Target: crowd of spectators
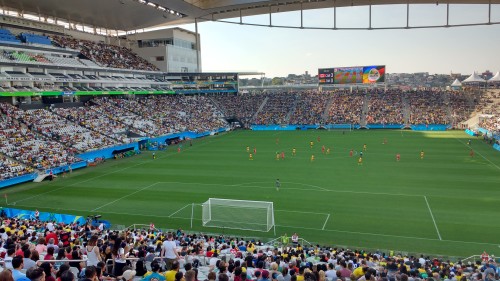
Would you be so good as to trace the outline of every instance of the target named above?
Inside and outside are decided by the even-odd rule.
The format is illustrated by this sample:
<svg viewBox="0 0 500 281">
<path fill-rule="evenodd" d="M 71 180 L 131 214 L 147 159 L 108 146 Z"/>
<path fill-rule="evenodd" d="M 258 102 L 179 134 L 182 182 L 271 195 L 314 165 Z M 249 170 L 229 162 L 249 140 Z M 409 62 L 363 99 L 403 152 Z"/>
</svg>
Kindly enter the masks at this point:
<svg viewBox="0 0 500 281">
<path fill-rule="evenodd" d="M 221 94 L 213 95 L 211 98 L 215 100 L 221 106 L 224 113 L 226 117 L 237 117 L 241 119 L 241 121 L 247 124 L 251 123 L 254 115 L 266 97 L 266 94 L 259 93 L 233 94 L 223 93 L 225 94 Z"/>
<path fill-rule="evenodd" d="M 220 104 L 226 116 L 236 116 L 246 123 L 259 124 L 281 124 L 285 123 L 294 124 L 359 124 L 364 118 L 368 124 L 450 124 L 455 125 L 467 120 L 478 105 L 476 100 L 471 100 L 466 93 L 435 91 L 425 90 L 412 91 L 369 89 L 371 90 L 350 90 L 320 91 L 312 90 L 297 92 L 268 92 L 261 94 L 241 94 L 235 95 L 225 94 L 212 97 Z M 267 102 L 254 120 L 251 119 L 267 97 Z M 289 114 L 291 120 L 285 120 Z M 404 116 L 407 110 L 408 115 Z M 366 105 L 367 109 L 363 110 Z"/>
<path fill-rule="evenodd" d="M 88 225 L 54 223 L 35 220 L 22 220 L 4 217 L 0 229 L 0 254 L 3 261 L 4 274 L 9 276 L 1 280 L 20 281 L 40 281 L 39 277 L 44 275 L 46 280 L 74 281 L 80 276 L 82 280 L 107 281 L 155 280 L 164 281 L 243 281 L 247 280 L 258 281 L 490 281 L 499 280 L 500 270 L 493 257 L 483 254 L 482 259 L 475 262 L 449 261 L 422 255 L 418 256 L 408 256 L 392 253 L 372 252 L 316 245 L 288 244 L 284 242 L 277 247 L 264 245 L 259 241 L 222 235 L 212 236 L 201 234 L 188 234 L 180 230 L 162 233 L 153 228 L 149 230 L 137 230 L 111 231 Z"/>
<path fill-rule="evenodd" d="M 15 171 L 23 173 L 31 172 L 35 169 L 47 169 L 70 164 L 81 160 L 74 156 L 75 151 L 66 147 L 60 143 L 53 140 L 35 131 L 30 129 L 24 124 L 13 117 L 19 116 L 22 111 L 11 105 L 4 103 L 0 103 L 0 110 L 6 115 L 2 115 L 2 121 L 0 124 L 0 153 L 25 166 L 21 171 L 20 164 L 10 163 L 17 167 Z M 3 163 L 11 162 L 6 159 Z"/>
<path fill-rule="evenodd" d="M 410 124 L 449 124 L 449 117 L 447 110 L 446 112 L 447 107 L 443 105 L 445 105 L 445 98 L 446 92 L 436 91 L 415 91 L 404 94 L 409 102 L 410 114 Z"/>
<path fill-rule="evenodd" d="M 360 92 L 354 91 L 352 92 L 344 90 L 338 90 L 332 93 L 332 99 L 330 102 L 330 106 L 328 110 L 328 115 L 325 123 L 330 124 L 359 124 L 361 119 L 361 114 L 364 100 L 365 92 Z"/>
<path fill-rule="evenodd" d="M 128 126 L 113 119 L 113 117 L 99 106 L 91 106 L 87 105 L 83 107 L 61 108 L 55 108 L 53 112 L 93 131 L 99 132 L 123 143 L 127 143 L 131 140 L 126 136 Z"/>
<path fill-rule="evenodd" d="M 136 100 L 122 99 L 98 98 L 93 100 L 94 103 L 99 104 L 102 108 L 111 118 L 115 118 L 120 122 L 125 124 L 140 134 L 152 137 L 187 131 L 197 132 L 212 131 L 223 127 L 227 127 L 227 123 L 222 117 L 222 115 L 207 97 L 201 96 L 167 95 L 153 96 L 135 99 Z"/>
<path fill-rule="evenodd" d="M 155 66 L 139 56 L 126 47 L 112 45 L 103 43 L 84 40 L 80 40 L 67 36 L 54 36 L 51 37 L 52 41 L 61 47 L 67 47 L 73 49 L 79 50 L 84 56 L 93 61 L 96 62 L 105 67 L 127 69 L 156 71 L 160 70 Z"/>
<path fill-rule="evenodd" d="M 223 127 L 227 127 L 227 122 L 223 119 L 223 115 L 216 107 L 208 97 L 197 95 L 193 96 L 179 95 L 169 95 L 165 96 L 153 96 L 138 100 L 141 105 L 135 109 L 141 111 L 141 116 L 155 121 L 163 127 L 167 128 L 167 133 L 175 133 L 185 131 L 201 132 L 208 131 L 212 131 Z"/>
<path fill-rule="evenodd" d="M 76 124 L 65 118 L 58 115 L 47 109 L 37 109 L 33 110 L 20 110 L 16 111 L 13 117 L 27 124 L 28 128 L 75 149 L 79 151 L 88 151 L 108 147 L 117 144 L 117 142 L 106 136 L 105 136 L 98 132 L 90 130 Z"/>
<path fill-rule="evenodd" d="M 332 96 L 332 92 L 325 92 L 313 90 L 314 91 L 308 91 L 302 92 L 298 94 L 298 98 L 295 110 L 292 115 L 289 122 L 291 124 L 320 124 L 321 122 L 327 106 Z"/>
<path fill-rule="evenodd" d="M 261 111 L 257 115 L 253 123 L 260 125 L 275 124 L 285 124 L 289 122 L 286 119 L 289 112 L 295 107 L 295 103 L 297 100 L 297 92 L 274 92 L 272 93 L 266 93 L 267 101 Z"/>
<path fill-rule="evenodd" d="M 381 91 L 374 91 L 370 92 L 369 102 L 368 106 L 369 110 L 366 119 L 367 123 L 384 124 L 404 124 L 404 119 L 402 93 L 399 91 L 396 90 L 387 92 Z"/>
</svg>

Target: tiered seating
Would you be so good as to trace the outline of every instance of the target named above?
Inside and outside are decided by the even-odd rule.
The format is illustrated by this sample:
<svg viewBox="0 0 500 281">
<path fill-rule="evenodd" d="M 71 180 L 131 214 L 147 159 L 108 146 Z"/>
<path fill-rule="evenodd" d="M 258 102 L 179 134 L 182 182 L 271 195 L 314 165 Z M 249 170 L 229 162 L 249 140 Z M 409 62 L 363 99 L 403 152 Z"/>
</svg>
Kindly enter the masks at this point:
<svg viewBox="0 0 500 281">
<path fill-rule="evenodd" d="M 352 93 L 345 91 L 337 91 L 332 94 L 332 101 L 329 109 L 328 110 L 328 116 L 326 122 L 328 124 L 360 124 L 360 119 L 364 95 L 361 93 L 354 92 Z"/>
<path fill-rule="evenodd" d="M 118 144 L 117 142 L 103 135 L 98 132 L 94 132 L 75 124 L 44 109 L 36 109 L 38 110 L 17 111 L 15 117 L 30 125 L 34 130 L 67 146 L 72 147 L 80 151 L 88 151 L 102 148 Z"/>
<path fill-rule="evenodd" d="M 0 29 L 0 41 L 3 42 L 18 44 L 19 44 L 22 42 L 11 33 L 10 30 L 4 29 Z"/>
<path fill-rule="evenodd" d="M 404 122 L 402 93 L 399 91 L 392 91 L 386 93 L 382 91 L 375 91 L 370 93 L 369 105 L 369 109 L 367 117 L 367 123 L 386 124 L 403 124 Z"/>
<path fill-rule="evenodd" d="M 134 133 L 145 136 L 154 136 L 163 134 L 167 134 L 160 129 L 150 120 L 146 120 L 142 117 L 129 110 L 131 107 L 129 102 L 120 99 L 98 98 L 93 100 L 93 102 L 99 104 L 105 114 L 111 118 L 114 122 L 126 124 L 126 125 L 131 127 L 131 131 Z M 137 105 L 137 102 L 133 102 L 134 105 Z"/>
<path fill-rule="evenodd" d="M 0 157 L 0 181 L 20 176 L 34 172 L 33 171 L 33 169 L 25 166 L 19 163 L 6 158 L 7 157 Z"/>
<path fill-rule="evenodd" d="M 410 108 L 411 112 L 410 121 L 411 124 L 448 124 L 449 122 L 447 116 L 448 116 L 444 104 L 444 97 L 443 97 L 445 93 L 441 92 L 427 91 L 419 91 L 415 92 L 406 93 L 407 97 L 410 102 Z"/>
<path fill-rule="evenodd" d="M 26 43 L 33 44 L 38 44 L 47 45 L 51 46 L 52 44 L 51 40 L 46 36 L 38 35 L 37 34 L 21 33 L 20 36 L 21 40 Z"/>
<path fill-rule="evenodd" d="M 53 36 L 52 38 L 56 43 L 62 47 L 68 47 L 74 49 L 80 50 L 83 55 L 105 67 L 128 69 L 143 70 L 158 71 L 159 69 L 127 48 L 123 47 L 83 40 L 78 40 L 70 37 L 62 36 Z"/>
<path fill-rule="evenodd" d="M 449 96 L 449 106 L 451 109 L 453 118 L 455 123 L 459 123 L 465 121 L 470 118 L 470 114 L 475 109 L 471 107 L 468 100 L 469 99 L 466 94 L 460 92 L 456 92 L 454 93 L 450 93 Z"/>
<path fill-rule="evenodd" d="M 64 57 L 51 56 L 47 58 L 47 59 L 55 64 L 60 65 L 74 66 L 79 67 L 85 66 L 81 63 L 76 58 Z"/>
<path fill-rule="evenodd" d="M 323 114 L 324 114 L 327 105 L 332 96 L 330 92 L 307 91 L 302 93 L 298 94 L 298 100 L 296 108 L 290 120 L 289 124 L 317 124 L 321 123 Z"/>
<path fill-rule="evenodd" d="M 99 106 L 90 106 L 74 108 L 57 108 L 54 110 L 57 114 L 66 118 L 93 131 L 96 131 L 125 143 L 130 142 L 126 135 L 127 130 L 127 126 L 123 123 L 118 122 L 104 110 Z"/>
<path fill-rule="evenodd" d="M 255 121 L 256 124 L 264 125 L 265 124 L 283 124 L 287 121 L 285 119 L 287 114 L 288 114 L 294 105 L 295 101 L 297 97 L 295 92 L 276 92 L 278 93 L 268 94 L 268 100 L 264 107 L 257 117 Z"/>
<path fill-rule="evenodd" d="M 141 115 L 154 120 L 165 128 L 170 132 L 194 131 L 195 132 L 212 131 L 219 128 L 227 126 L 227 122 L 223 120 L 222 115 L 215 107 L 207 97 L 201 96 L 189 96 L 179 95 L 171 96 L 155 96 L 139 100 L 143 106 L 140 109 Z"/>
<path fill-rule="evenodd" d="M 41 169 L 46 169 L 74 163 L 81 160 L 74 156 L 74 151 L 68 149 L 61 144 L 31 130 L 12 117 L 15 116 L 22 116 L 23 111 L 19 110 L 13 106 L 5 103 L 0 103 L 0 108 L 2 112 L 10 116 L 3 116 L 4 122 L 0 122 L 0 153 L 5 155 L 30 167 Z"/>
</svg>

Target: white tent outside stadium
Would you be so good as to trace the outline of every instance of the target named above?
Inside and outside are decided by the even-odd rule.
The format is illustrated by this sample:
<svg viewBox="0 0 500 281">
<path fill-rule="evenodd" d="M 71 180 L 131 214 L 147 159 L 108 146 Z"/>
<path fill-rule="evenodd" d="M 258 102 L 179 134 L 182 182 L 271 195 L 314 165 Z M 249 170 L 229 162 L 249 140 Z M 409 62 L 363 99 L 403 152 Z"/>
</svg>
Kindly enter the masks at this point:
<svg viewBox="0 0 500 281">
<path fill-rule="evenodd" d="M 496 73 L 493 77 L 488 80 L 488 82 L 500 82 L 500 71 Z"/>
<path fill-rule="evenodd" d="M 461 82 L 464 83 L 483 83 L 487 81 L 485 80 L 478 75 L 477 72 L 473 72 L 473 74 L 466 79 Z"/>
<path fill-rule="evenodd" d="M 451 87 L 461 87 L 462 85 L 462 84 L 458 79 L 454 79 L 456 80 L 451 84 Z"/>
</svg>

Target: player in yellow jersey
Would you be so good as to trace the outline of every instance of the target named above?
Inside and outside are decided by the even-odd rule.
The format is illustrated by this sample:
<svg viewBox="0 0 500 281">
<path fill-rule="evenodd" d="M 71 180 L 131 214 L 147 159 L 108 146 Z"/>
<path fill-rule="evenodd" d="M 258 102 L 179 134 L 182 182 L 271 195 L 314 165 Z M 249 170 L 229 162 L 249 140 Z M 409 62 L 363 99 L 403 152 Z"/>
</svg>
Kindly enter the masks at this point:
<svg viewBox="0 0 500 281">
<path fill-rule="evenodd" d="M 253 160 L 253 155 L 251 152 L 249 155 L 249 160 Z"/>
<path fill-rule="evenodd" d="M 250 147 L 248 145 L 246 148 L 247 153 L 251 152 L 250 151 Z"/>
<path fill-rule="evenodd" d="M 420 157 L 423 161 L 424 157 L 424 153 L 423 149 L 420 153 Z"/>
<path fill-rule="evenodd" d="M 315 158 L 314 154 L 312 154 L 310 160 L 312 162 L 314 162 Z"/>
<path fill-rule="evenodd" d="M 363 151 L 366 151 L 367 150 L 367 146 L 365 143 L 363 146 Z"/>
<path fill-rule="evenodd" d="M 296 156 L 296 150 L 294 147 L 292 150 L 292 156 Z"/>
<path fill-rule="evenodd" d="M 279 161 L 280 159 L 280 153 L 278 152 L 276 152 L 276 160 Z"/>
<path fill-rule="evenodd" d="M 330 154 L 330 148 L 328 148 L 327 147 L 326 154 Z"/>
<path fill-rule="evenodd" d="M 312 141 L 310 141 L 310 148 L 312 149 L 314 145 L 314 142 Z"/>
<path fill-rule="evenodd" d="M 358 165 L 362 165 L 363 163 L 363 159 L 364 158 L 360 157 L 358 159 Z"/>
</svg>

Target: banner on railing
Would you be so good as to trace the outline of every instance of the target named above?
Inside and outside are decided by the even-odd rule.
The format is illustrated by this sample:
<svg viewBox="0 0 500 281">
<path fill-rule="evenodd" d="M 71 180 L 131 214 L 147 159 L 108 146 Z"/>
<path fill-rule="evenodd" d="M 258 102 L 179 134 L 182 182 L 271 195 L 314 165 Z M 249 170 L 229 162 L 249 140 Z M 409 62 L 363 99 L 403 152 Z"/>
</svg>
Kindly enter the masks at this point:
<svg viewBox="0 0 500 281">
<path fill-rule="evenodd" d="M 65 214 L 61 214 L 45 212 L 39 212 L 39 220 L 44 221 L 55 221 L 59 223 L 71 224 L 76 222 L 82 225 L 86 223 L 86 219 L 82 216 L 78 216 Z M 2 208 L 2 212 L 8 217 L 22 219 L 34 219 L 36 218 L 35 214 L 38 210 L 25 210 L 10 208 Z"/>
</svg>

